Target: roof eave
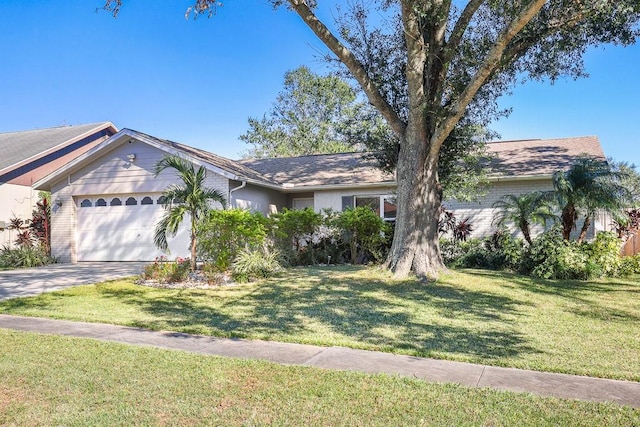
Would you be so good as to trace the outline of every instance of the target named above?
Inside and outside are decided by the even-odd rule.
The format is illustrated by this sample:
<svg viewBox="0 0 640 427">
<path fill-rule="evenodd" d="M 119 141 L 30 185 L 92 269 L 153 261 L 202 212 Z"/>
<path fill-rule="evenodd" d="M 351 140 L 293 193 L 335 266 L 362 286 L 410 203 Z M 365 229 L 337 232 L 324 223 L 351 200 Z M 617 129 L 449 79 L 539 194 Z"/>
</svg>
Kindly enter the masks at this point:
<svg viewBox="0 0 640 427">
<path fill-rule="evenodd" d="M 520 176 L 514 175 L 506 175 L 500 176 L 498 175 L 488 176 L 487 179 L 489 182 L 512 181 L 530 181 L 547 180 L 552 178 L 552 174 L 537 174 L 535 175 L 524 175 Z"/>
</svg>

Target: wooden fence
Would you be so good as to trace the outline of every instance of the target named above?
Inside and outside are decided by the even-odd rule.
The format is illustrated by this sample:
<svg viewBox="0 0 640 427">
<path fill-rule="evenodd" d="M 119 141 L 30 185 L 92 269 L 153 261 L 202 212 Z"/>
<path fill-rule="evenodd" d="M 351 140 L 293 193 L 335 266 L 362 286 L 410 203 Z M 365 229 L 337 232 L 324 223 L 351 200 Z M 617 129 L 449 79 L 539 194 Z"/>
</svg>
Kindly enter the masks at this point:
<svg viewBox="0 0 640 427">
<path fill-rule="evenodd" d="M 636 254 L 640 253 L 640 233 L 635 233 L 629 237 L 629 238 L 625 243 L 622 248 L 621 252 L 621 256 L 632 256 Z"/>
</svg>

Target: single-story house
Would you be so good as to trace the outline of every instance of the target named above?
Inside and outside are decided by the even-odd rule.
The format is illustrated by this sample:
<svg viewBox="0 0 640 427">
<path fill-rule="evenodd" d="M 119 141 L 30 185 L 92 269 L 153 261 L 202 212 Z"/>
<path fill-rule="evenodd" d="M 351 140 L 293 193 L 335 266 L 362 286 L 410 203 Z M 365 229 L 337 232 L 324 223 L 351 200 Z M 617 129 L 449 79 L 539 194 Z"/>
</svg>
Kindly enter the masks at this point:
<svg viewBox="0 0 640 427">
<path fill-rule="evenodd" d="M 207 185 L 226 194 L 230 206 L 250 209 L 268 214 L 281 211 L 285 207 L 341 210 L 350 206 L 371 205 L 382 217 L 390 220 L 395 217 L 395 177 L 377 169 L 374 162 L 359 153 L 348 153 L 284 158 L 234 161 L 209 152 L 128 129 L 124 129 L 36 183 L 34 188 L 51 191 L 53 204 L 52 225 L 52 253 L 63 262 L 152 260 L 163 254 L 152 244 L 155 224 L 164 211 L 160 199 L 162 191 L 178 180 L 174 172 L 166 170 L 154 178 L 154 165 L 167 154 L 179 155 L 196 165 L 207 168 Z M 461 217 L 470 217 L 477 236 L 490 233 L 493 215 L 492 203 L 504 194 L 551 189 L 551 175 L 555 170 L 566 168 L 577 155 L 584 153 L 605 158 L 596 136 L 548 140 L 511 141 L 489 144 L 490 151 L 496 154 L 489 192 L 482 201 L 466 203 L 447 200 L 446 205 Z M 171 257 L 188 255 L 188 236 L 185 228 L 169 243 Z"/>
<path fill-rule="evenodd" d="M 0 133 L 0 246 L 11 245 L 16 233 L 7 229 L 10 218 L 17 217 L 24 220 L 31 218 L 33 210 L 38 199 L 38 192 L 32 188 L 32 184 L 46 176 L 116 133 L 118 129 L 110 122 L 97 123 L 13 132 Z"/>
</svg>

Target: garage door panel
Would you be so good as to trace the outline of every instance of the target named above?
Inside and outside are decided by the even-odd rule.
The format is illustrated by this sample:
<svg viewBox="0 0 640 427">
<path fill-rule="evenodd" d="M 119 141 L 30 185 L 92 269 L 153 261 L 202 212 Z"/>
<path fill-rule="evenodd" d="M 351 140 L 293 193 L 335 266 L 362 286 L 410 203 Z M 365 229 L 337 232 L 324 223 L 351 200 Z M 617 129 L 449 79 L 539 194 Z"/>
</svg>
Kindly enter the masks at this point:
<svg viewBox="0 0 640 427">
<path fill-rule="evenodd" d="M 164 255 L 170 259 L 189 256 L 189 217 L 185 216 L 183 224 L 175 237 L 168 238 L 170 254 L 164 253 L 157 248 L 153 242 L 156 224 L 163 215 L 165 211 L 162 205 L 137 205 L 79 207 L 77 213 L 77 256 L 79 261 L 153 261 L 158 257 Z M 134 196 L 139 201 L 145 196 Z M 128 197 L 117 196 L 124 201 Z M 154 195 L 152 199 L 157 200 L 158 196 Z M 110 196 L 108 200 L 114 199 Z"/>
</svg>

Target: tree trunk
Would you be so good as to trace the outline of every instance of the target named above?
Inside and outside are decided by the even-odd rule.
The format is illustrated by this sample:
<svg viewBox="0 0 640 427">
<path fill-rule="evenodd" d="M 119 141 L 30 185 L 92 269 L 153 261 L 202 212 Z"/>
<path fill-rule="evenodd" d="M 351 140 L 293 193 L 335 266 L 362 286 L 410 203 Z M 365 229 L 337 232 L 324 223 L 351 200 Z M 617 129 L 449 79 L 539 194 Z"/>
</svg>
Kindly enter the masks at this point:
<svg viewBox="0 0 640 427">
<path fill-rule="evenodd" d="M 190 267 L 192 272 L 196 272 L 196 258 L 197 254 L 196 249 L 196 232 L 195 215 L 192 215 L 191 233 L 190 237 L 191 239 L 190 244 L 191 242 L 191 254 Z"/>
<path fill-rule="evenodd" d="M 529 245 L 533 244 L 532 243 L 532 241 L 530 233 L 530 227 L 528 223 L 526 222 L 521 226 L 521 230 L 523 234 L 524 238 Z"/>
<path fill-rule="evenodd" d="M 561 218 L 563 229 L 563 238 L 568 241 L 570 238 L 570 234 L 575 226 L 576 215 L 576 211 L 574 206 L 568 203 L 562 210 Z"/>
<path fill-rule="evenodd" d="M 578 243 L 582 243 L 585 239 L 589 228 L 591 223 L 591 217 L 592 216 L 589 215 L 585 216 L 584 222 L 578 237 L 577 241 Z"/>
<path fill-rule="evenodd" d="M 413 133 L 408 129 L 405 143 L 401 145 L 397 169 L 397 204 L 398 208 L 394 238 L 386 264 L 396 278 L 406 278 L 412 270 L 419 278 L 435 279 L 444 268 L 439 246 L 438 224 L 442 195 L 441 187 L 438 181 L 437 166 L 438 161 L 429 156 L 428 144 L 417 133 Z"/>
</svg>

